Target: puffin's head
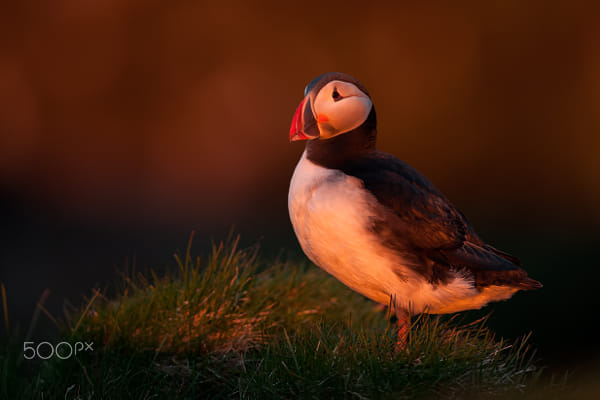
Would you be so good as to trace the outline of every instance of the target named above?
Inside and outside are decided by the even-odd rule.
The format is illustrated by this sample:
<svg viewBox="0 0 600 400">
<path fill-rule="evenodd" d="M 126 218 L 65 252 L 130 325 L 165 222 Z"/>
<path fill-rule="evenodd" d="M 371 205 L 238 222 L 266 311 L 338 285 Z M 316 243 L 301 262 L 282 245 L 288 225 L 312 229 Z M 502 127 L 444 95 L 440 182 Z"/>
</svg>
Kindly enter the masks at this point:
<svg viewBox="0 0 600 400">
<path fill-rule="evenodd" d="M 305 90 L 305 96 L 295 112 L 290 131 L 290 141 L 312 139 L 310 140 L 327 139 L 355 129 L 363 125 L 369 118 L 374 123 L 375 116 L 372 102 L 365 88 L 358 80 L 347 74 L 335 72 L 330 72 L 317 77 L 308 84 Z"/>
</svg>

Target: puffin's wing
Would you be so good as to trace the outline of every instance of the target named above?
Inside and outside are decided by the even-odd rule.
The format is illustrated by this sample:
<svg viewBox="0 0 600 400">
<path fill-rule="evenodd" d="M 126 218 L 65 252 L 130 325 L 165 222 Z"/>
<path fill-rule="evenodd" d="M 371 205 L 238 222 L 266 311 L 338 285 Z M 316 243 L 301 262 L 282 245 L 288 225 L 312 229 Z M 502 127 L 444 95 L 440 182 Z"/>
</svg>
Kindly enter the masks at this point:
<svg viewBox="0 0 600 400">
<path fill-rule="evenodd" d="M 496 249 L 486 244 L 479 238 L 462 213 L 454 207 L 444 195 L 420 173 L 402 161 L 390 155 L 378 152 L 365 158 L 359 159 L 344 168 L 344 172 L 361 179 L 365 187 L 377 200 L 377 204 L 373 206 L 378 217 L 373 220 L 373 228 L 386 245 L 406 254 L 419 254 L 421 259 L 415 260 L 415 267 L 432 282 L 443 281 L 449 270 L 465 270 L 471 273 L 477 286 L 487 286 L 497 284 L 526 288 L 540 287 L 539 282 L 530 279 L 521 268 L 517 258 Z"/>
<path fill-rule="evenodd" d="M 396 236 L 387 239 L 408 245 L 414 248 L 425 250 L 454 249 L 459 248 L 467 238 L 477 243 L 481 242 L 460 212 L 421 174 L 407 164 L 393 156 L 379 152 L 370 155 L 356 159 L 350 164 L 344 166 L 343 171 L 362 180 L 365 188 L 377 199 L 378 204 L 374 206 L 382 218 L 375 222 L 379 234 Z"/>
</svg>

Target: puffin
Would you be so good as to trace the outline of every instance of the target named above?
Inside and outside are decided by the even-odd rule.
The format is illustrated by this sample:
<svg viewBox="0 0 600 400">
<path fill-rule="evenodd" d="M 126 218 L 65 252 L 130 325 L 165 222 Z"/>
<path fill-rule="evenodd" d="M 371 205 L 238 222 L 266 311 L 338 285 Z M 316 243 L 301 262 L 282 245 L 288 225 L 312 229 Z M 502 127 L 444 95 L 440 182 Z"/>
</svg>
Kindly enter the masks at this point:
<svg viewBox="0 0 600 400">
<path fill-rule="evenodd" d="M 375 108 L 368 91 L 357 79 L 345 73 L 331 72 L 316 77 L 306 86 L 303 99 L 294 114 L 289 134 L 290 141 L 306 141 L 306 146 L 291 178 L 288 196 L 289 215 L 296 236 L 303 251 L 311 261 L 353 290 L 374 301 L 393 308 L 397 317 L 399 347 L 405 347 L 412 317 L 420 313 L 445 314 L 480 308 L 491 302 L 509 299 L 518 290 L 530 290 L 542 287 L 541 283 L 533 279 L 522 269 L 519 259 L 484 242 L 477 234 L 464 215 L 422 174 L 399 158 L 376 149 L 377 128 Z"/>
</svg>

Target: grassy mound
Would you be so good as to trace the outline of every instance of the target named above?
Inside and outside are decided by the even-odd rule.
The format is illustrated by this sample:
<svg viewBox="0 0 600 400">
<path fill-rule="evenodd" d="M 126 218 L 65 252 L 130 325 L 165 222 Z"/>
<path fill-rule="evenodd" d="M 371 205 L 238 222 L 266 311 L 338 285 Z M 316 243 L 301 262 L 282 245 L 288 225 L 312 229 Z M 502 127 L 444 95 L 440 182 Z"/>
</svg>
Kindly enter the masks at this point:
<svg viewBox="0 0 600 400">
<path fill-rule="evenodd" d="M 84 305 L 78 315 L 65 321 L 64 340 L 70 343 L 94 341 L 94 349 L 63 360 L 54 357 L 37 365 L 23 377 L 23 355 L 15 345 L 1 355 L 0 393 L 6 398 L 125 398 L 129 399 L 170 398 L 389 398 L 492 396 L 505 396 L 522 393 L 538 374 L 525 338 L 511 344 L 495 339 L 482 320 L 466 323 L 451 317 L 420 316 L 412 326 L 407 347 L 404 351 L 395 351 L 396 333 L 388 314 L 379 306 L 348 289 L 316 267 L 284 264 L 262 265 L 257 258 L 257 249 L 239 250 L 237 240 L 214 246 L 208 259 L 192 258 L 189 245 L 186 254 L 176 256 L 177 267 L 160 277 L 154 273 L 125 275 L 116 297 L 107 299 L 98 290 Z"/>
</svg>

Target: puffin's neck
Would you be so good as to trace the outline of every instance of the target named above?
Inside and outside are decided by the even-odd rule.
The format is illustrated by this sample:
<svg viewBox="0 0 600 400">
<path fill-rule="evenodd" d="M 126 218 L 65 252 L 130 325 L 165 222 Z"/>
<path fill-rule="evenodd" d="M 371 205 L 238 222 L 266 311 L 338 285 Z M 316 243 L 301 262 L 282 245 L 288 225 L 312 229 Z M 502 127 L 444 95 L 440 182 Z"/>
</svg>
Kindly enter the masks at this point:
<svg viewBox="0 0 600 400">
<path fill-rule="evenodd" d="M 375 151 L 376 139 L 377 132 L 376 128 L 375 113 L 373 109 L 366 121 L 359 127 L 351 131 L 340 134 L 329 139 L 321 140 L 322 139 L 309 140 L 306 146 L 306 155 L 309 160 L 321 166 L 328 168 L 338 169 L 347 162 L 359 156 Z"/>
</svg>

